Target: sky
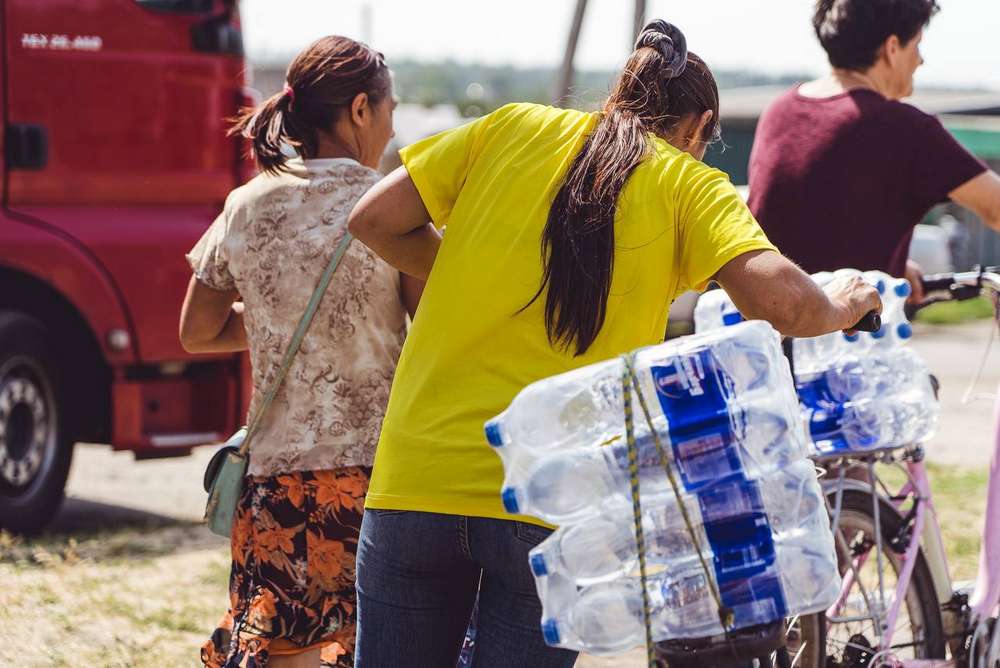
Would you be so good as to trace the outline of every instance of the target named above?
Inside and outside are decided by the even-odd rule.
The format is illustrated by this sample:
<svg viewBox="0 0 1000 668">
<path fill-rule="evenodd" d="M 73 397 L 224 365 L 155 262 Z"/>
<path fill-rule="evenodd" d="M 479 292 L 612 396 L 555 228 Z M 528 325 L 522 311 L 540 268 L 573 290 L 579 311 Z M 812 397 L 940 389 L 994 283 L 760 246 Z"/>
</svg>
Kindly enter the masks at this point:
<svg viewBox="0 0 1000 668">
<path fill-rule="evenodd" d="M 251 58 L 285 61 L 316 37 L 334 33 L 367 40 L 391 60 L 407 58 L 434 62 L 449 58 L 463 62 L 527 66 L 559 64 L 576 0 L 243 0 L 241 9 L 246 47 Z M 684 30 L 689 47 L 717 69 L 750 69 L 774 74 L 793 73 L 821 74 L 826 68 L 826 57 L 816 42 L 809 20 L 814 0 L 647 0 L 647 16 L 667 19 Z M 1000 0 L 938 0 L 943 8 L 925 33 L 922 49 L 926 64 L 917 72 L 917 84 L 991 88 L 1000 90 Z M 592 69 L 609 69 L 622 65 L 631 45 L 632 3 L 625 0 L 590 0 L 577 52 L 577 67 Z"/>
</svg>

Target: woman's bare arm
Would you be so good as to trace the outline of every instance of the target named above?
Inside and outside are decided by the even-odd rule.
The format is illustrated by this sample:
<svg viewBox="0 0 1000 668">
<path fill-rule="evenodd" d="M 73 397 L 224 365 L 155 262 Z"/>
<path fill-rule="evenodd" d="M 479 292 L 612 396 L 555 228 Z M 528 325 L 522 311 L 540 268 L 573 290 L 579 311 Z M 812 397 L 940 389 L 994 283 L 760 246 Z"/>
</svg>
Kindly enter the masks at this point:
<svg viewBox="0 0 1000 668">
<path fill-rule="evenodd" d="M 742 314 L 749 319 L 761 319 L 770 322 L 782 335 L 798 337 L 812 337 L 840 330 L 848 330 L 872 310 L 881 312 L 881 302 L 876 289 L 859 278 L 841 281 L 831 285 L 828 291 L 824 291 L 801 269 L 782 255 L 772 251 L 753 251 L 739 256 L 725 265 L 716 276 Z"/>
<path fill-rule="evenodd" d="M 401 272 L 400 276 L 401 282 L 400 287 L 402 304 L 412 320 L 414 317 L 425 286 L 426 282 Z"/>
<path fill-rule="evenodd" d="M 244 307 L 236 290 L 220 291 L 207 287 L 192 276 L 182 308 L 179 329 L 180 342 L 186 351 L 193 353 L 239 352 L 247 349 L 247 343 L 243 317 Z"/>
<path fill-rule="evenodd" d="M 996 231 L 1000 231 L 1000 176 L 995 172 L 988 170 L 953 190 L 949 195 L 952 200 L 976 213 L 982 220 L 984 224 Z"/>
<path fill-rule="evenodd" d="M 360 199 L 349 216 L 348 225 L 351 234 L 373 250 L 391 265 L 400 271 L 413 277 L 424 280 L 428 277 L 440 244 L 441 236 L 431 223 L 429 214 L 405 167 L 399 167 L 374 186 Z"/>
</svg>

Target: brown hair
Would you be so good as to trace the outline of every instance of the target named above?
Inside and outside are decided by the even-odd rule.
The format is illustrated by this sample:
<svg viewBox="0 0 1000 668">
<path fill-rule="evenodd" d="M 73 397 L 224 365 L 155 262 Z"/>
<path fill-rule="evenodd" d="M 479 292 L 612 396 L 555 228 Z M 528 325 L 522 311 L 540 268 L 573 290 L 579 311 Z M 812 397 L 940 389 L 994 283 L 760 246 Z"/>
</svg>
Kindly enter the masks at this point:
<svg viewBox="0 0 1000 668">
<path fill-rule="evenodd" d="M 296 56 L 287 70 L 285 91 L 274 95 L 255 108 L 244 108 L 234 119 L 229 134 L 245 136 L 251 143 L 250 153 L 262 171 L 275 174 L 285 170 L 288 158 L 282 151 L 283 143 L 292 146 L 304 158 L 315 157 L 318 146 L 318 132 L 329 130 L 342 111 L 348 108 L 358 94 L 366 93 L 371 104 L 377 104 L 391 92 L 391 76 L 382 54 L 359 42 L 343 36 L 327 36 L 317 40 Z"/>
<path fill-rule="evenodd" d="M 618 198 L 633 170 L 650 154 L 650 133 L 666 138 L 682 119 L 711 110 L 713 114 L 701 139 L 707 142 L 719 139 L 719 94 L 712 72 L 698 56 L 687 52 L 684 35 L 674 26 L 659 19 L 646 25 L 636 40 L 635 49 L 609 96 L 597 125 L 570 166 L 550 208 L 542 239 L 543 275 L 541 286 L 529 305 L 546 290 L 545 323 L 550 343 L 566 348 L 575 347 L 575 356 L 587 352 L 604 323 L 612 279 L 615 241 L 614 220 Z"/>
</svg>

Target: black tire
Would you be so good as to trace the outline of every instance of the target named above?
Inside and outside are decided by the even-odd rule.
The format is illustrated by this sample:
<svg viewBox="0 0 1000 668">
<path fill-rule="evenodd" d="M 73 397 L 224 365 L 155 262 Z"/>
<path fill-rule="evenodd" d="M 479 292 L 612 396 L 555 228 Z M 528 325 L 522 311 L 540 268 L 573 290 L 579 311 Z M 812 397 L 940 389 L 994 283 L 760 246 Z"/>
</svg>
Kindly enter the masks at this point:
<svg viewBox="0 0 1000 668">
<path fill-rule="evenodd" d="M 917 555 L 905 605 L 908 615 L 915 613 L 919 616 L 922 626 L 917 631 L 922 637 L 916 652 L 921 659 L 945 659 L 945 641 L 941 611 L 930 572 L 921 550 Z M 802 641 L 807 644 L 800 661 L 794 665 L 804 668 L 822 668 L 855 665 L 845 661 L 835 640 L 839 630 L 836 624 L 829 628 L 825 614 L 821 613 L 801 618 L 798 623 Z M 849 527 L 853 521 L 874 523 L 872 496 L 864 490 L 848 489 L 843 492 L 841 516 L 842 526 Z M 900 566 L 899 556 L 888 544 L 889 538 L 899 533 L 904 521 L 899 512 L 882 498 L 880 502 L 880 519 L 884 540 L 883 556 L 886 564 L 886 571 L 898 573 Z M 841 571 L 845 572 L 849 567 L 848 562 L 841 558 Z M 808 650 L 810 647 L 824 647 L 823 654 Z M 831 492 L 829 496 L 831 507 L 835 505 L 835 493 Z M 867 637 L 868 641 L 877 646 L 879 638 Z M 863 530 L 864 537 L 868 537 L 868 532 Z M 855 537 L 860 537 L 860 533 L 855 532 Z"/>
<path fill-rule="evenodd" d="M 45 328 L 38 320 L 17 312 L 0 310 L 0 529 L 27 534 L 40 532 L 57 512 L 64 498 L 64 489 L 72 458 L 73 444 L 68 436 L 61 401 L 58 375 L 54 354 Z"/>
</svg>

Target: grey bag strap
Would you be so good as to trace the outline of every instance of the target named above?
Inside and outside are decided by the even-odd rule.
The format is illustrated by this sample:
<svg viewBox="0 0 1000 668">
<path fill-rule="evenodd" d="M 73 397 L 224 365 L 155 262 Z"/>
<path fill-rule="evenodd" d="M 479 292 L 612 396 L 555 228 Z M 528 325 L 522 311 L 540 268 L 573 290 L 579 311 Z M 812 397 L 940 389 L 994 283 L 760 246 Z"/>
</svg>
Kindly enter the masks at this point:
<svg viewBox="0 0 1000 668">
<path fill-rule="evenodd" d="M 306 310 L 296 328 L 277 374 L 265 394 L 257 411 L 247 428 L 247 432 L 239 451 L 240 455 L 245 456 L 249 450 L 250 443 L 260 423 L 261 419 L 276 396 L 290 367 L 292 362 L 317 311 L 321 300 L 338 266 L 352 239 L 352 235 L 347 231 L 335 250 L 309 301 Z"/>
</svg>

